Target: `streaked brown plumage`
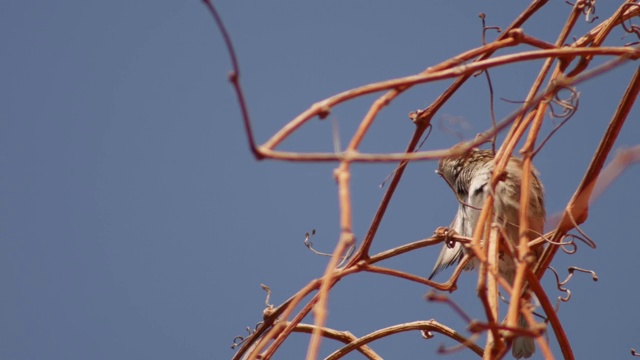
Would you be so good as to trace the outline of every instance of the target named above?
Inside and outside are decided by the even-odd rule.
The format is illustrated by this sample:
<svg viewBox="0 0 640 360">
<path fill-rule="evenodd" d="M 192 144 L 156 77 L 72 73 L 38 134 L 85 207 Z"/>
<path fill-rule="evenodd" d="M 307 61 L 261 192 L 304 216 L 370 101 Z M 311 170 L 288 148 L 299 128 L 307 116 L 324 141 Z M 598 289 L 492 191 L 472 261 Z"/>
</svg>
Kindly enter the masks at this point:
<svg viewBox="0 0 640 360">
<path fill-rule="evenodd" d="M 463 236 L 472 236 L 482 207 L 489 193 L 489 184 L 495 164 L 493 151 L 474 149 L 462 156 L 442 159 L 438 166 L 438 172 L 447 182 L 451 187 L 459 201 L 459 205 L 456 216 L 451 226 L 454 231 Z M 505 169 L 506 173 L 506 178 L 498 183 L 495 189 L 493 222 L 503 226 L 505 235 L 512 244 L 517 245 L 519 238 L 519 219 L 522 172 L 522 160 L 516 157 L 511 157 Z M 543 232 L 545 215 L 543 187 L 539 179 L 537 170 L 532 167 L 530 188 L 530 200 L 528 207 L 529 237 L 535 239 Z M 430 278 L 442 270 L 459 262 L 467 250 L 459 243 L 455 243 L 451 248 L 446 243 L 442 249 L 437 260 Z M 532 338 L 520 337 L 514 340 L 513 349 L 514 358 L 527 358 L 532 355 L 535 349 Z M 513 282 L 516 266 L 513 258 L 501 255 L 499 263 L 499 271 L 509 282 Z M 466 269 L 471 269 L 475 267 L 475 259 L 469 263 Z M 539 257 L 541 248 L 534 252 Z"/>
</svg>

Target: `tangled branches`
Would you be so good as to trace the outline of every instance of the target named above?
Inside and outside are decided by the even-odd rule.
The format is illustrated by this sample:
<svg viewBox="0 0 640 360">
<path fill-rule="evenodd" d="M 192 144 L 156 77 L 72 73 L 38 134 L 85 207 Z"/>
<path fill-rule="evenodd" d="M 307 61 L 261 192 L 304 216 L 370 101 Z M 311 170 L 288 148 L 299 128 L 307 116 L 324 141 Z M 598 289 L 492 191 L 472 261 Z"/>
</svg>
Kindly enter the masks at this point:
<svg viewBox="0 0 640 360">
<path fill-rule="evenodd" d="M 615 27 L 640 37 L 640 30 L 630 22 L 640 14 L 640 6 L 632 2 L 623 3 L 618 10 L 583 36 L 566 45 L 570 32 L 582 15 L 588 23 L 595 22 L 595 1 L 579 0 L 573 4 L 564 25 L 553 44 L 524 33 L 522 26 L 548 2 L 540 0 L 534 1 L 505 29 L 487 26 L 482 14 L 482 45 L 415 74 L 354 88 L 319 101 L 293 119 L 263 144 L 256 144 L 240 80 L 240 71 L 231 40 L 211 2 L 204 0 L 205 4 L 216 20 L 230 53 L 233 70 L 229 78 L 236 91 L 250 148 L 256 158 L 300 162 L 337 162 L 334 174 L 338 187 L 341 232 L 322 277 L 312 280 L 284 303 L 274 307 L 268 304 L 263 321 L 236 342 L 238 349 L 234 359 L 270 359 L 292 332 L 312 333 L 306 358 L 316 359 L 322 337 L 337 339 L 346 345 L 327 358 L 336 359 L 355 349 L 368 358 L 380 358 L 368 345 L 377 339 L 404 331 L 421 331 L 428 338 L 432 331 L 441 333 L 481 356 L 492 359 L 503 357 L 515 335 L 534 337 L 539 349 L 549 359 L 552 355 L 544 335 L 544 324 L 537 323 L 528 301 L 532 291 L 540 303 L 545 321 L 552 327 L 564 359 L 574 358 L 571 346 L 551 302 L 540 282 L 559 248 L 568 253 L 575 252 L 577 238 L 593 248 L 595 244 L 578 226 L 587 220 L 590 201 L 601 191 L 595 181 L 609 183 L 632 161 L 637 161 L 637 150 L 616 168 L 604 169 L 604 162 L 608 157 L 640 89 L 640 69 L 632 76 L 580 184 L 562 213 L 555 229 L 534 239 L 523 233 L 513 251 L 517 259 L 526 259 L 532 247 L 541 246 L 545 249 L 535 265 L 523 260 L 517 262 L 514 282 L 510 284 L 497 271 L 498 248 L 481 247 L 481 238 L 492 226 L 492 195 L 481 210 L 474 237 L 463 237 L 449 233 L 446 228 L 438 228 L 433 236 L 373 255 L 370 250 L 389 203 L 410 162 L 464 154 L 473 148 L 489 142 L 497 153 L 492 185 L 497 184 L 511 154 L 522 144 L 523 183 L 527 185 L 533 159 L 562 126 L 578 111 L 580 94 L 576 87 L 583 82 L 638 58 L 640 50 L 635 44 L 607 47 L 602 45 Z M 474 336 L 466 337 L 434 320 L 401 324 L 380 330 L 360 338 L 325 327 L 331 288 L 342 278 L 363 272 L 387 275 L 422 284 L 441 291 L 456 291 L 458 276 L 474 256 L 483 264 L 484 271 L 479 272 L 479 283 L 491 290 L 478 293 L 487 317 L 484 321 L 473 320 L 448 299 L 432 294 L 428 296 L 428 300 L 448 302 L 464 319 Z M 482 72 L 486 74 L 493 104 L 493 92 L 489 70 L 511 64 L 517 64 L 532 60 L 545 60 L 526 97 L 512 113 L 500 120 L 493 119 L 489 127 L 474 139 L 446 149 L 418 151 L 420 142 L 436 114 L 458 89 L 471 77 Z M 454 81 L 430 106 L 410 113 L 415 129 L 403 153 L 364 153 L 359 150 L 379 112 L 411 87 L 450 78 Z M 314 118 L 326 118 L 335 106 L 369 94 L 385 92 L 373 102 L 344 150 L 324 153 L 282 151 L 277 148 L 283 141 Z M 361 243 L 357 245 L 352 224 L 351 165 L 356 162 L 389 162 L 398 164 L 372 221 Z M 464 244 L 473 250 L 464 257 L 447 282 L 438 283 L 414 274 L 378 265 L 380 261 L 443 242 Z M 498 287 L 510 298 L 505 323 L 498 320 Z M 546 116 L 559 119 L 558 126 L 541 138 L 541 127 Z M 475 342 L 478 335 L 487 333 L 487 341 L 483 350 Z M 486 30 L 497 30 L 499 34 L 494 41 L 486 42 Z M 521 203 L 527 203 L 530 195 L 528 187 L 521 188 Z M 567 294 L 562 300 L 569 301 L 570 293 L 558 278 L 558 289 Z M 527 207 L 522 207 L 519 224 L 527 223 Z M 527 320 L 528 329 L 518 326 L 517 319 L 521 314 Z M 591 64 L 597 56 L 610 59 L 596 67 Z M 313 325 L 301 323 L 309 314 L 313 315 Z M 310 240 L 314 233 L 307 234 L 305 244 L 314 251 Z M 506 136 L 498 147 L 496 135 L 504 132 Z M 499 50 L 508 51 L 505 55 L 493 56 Z M 575 228 L 581 235 L 568 235 Z M 522 50 L 525 44 L 535 50 Z M 583 270 L 573 267 L 570 273 Z"/>
</svg>

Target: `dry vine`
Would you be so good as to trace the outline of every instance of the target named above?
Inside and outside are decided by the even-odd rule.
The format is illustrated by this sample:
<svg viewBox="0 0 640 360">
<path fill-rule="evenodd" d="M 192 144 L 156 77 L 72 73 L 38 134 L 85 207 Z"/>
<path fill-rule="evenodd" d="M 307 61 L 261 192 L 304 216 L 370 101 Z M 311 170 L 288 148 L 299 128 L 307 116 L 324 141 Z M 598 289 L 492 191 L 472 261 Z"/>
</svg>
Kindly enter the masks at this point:
<svg viewBox="0 0 640 360">
<path fill-rule="evenodd" d="M 488 197 L 473 236 L 468 238 L 449 234 L 444 228 L 438 229 L 433 237 L 417 241 L 373 255 L 370 248 L 388 205 L 410 161 L 440 158 L 463 153 L 488 141 L 495 147 L 495 135 L 507 129 L 506 139 L 496 149 L 496 164 L 492 184 L 496 185 L 509 157 L 523 138 L 525 143 L 519 151 L 523 160 L 523 184 L 528 184 L 533 158 L 555 132 L 540 141 L 539 133 L 546 114 L 562 118 L 561 127 L 578 108 L 575 85 L 639 57 L 640 49 L 632 43 L 623 46 L 601 47 L 614 28 L 621 28 L 632 36 L 640 37 L 639 27 L 629 22 L 640 14 L 640 6 L 632 1 L 622 3 L 618 10 L 582 37 L 566 45 L 569 34 L 582 15 L 589 22 L 594 22 L 595 1 L 577 0 L 553 44 L 525 34 L 520 27 L 546 4 L 547 0 L 535 0 L 505 29 L 491 42 L 485 42 L 485 31 L 497 29 L 484 26 L 482 46 L 472 49 L 414 75 L 366 85 L 340 93 L 316 103 L 292 120 L 262 145 L 255 144 L 246 102 L 239 82 L 240 72 L 231 40 L 210 0 L 203 1 L 214 17 L 230 53 L 233 70 L 229 78 L 236 91 L 250 148 L 256 158 L 306 162 L 330 161 L 339 163 L 334 174 L 338 184 L 341 235 L 321 278 L 314 279 L 285 302 L 276 307 L 267 304 L 263 322 L 245 338 L 241 338 L 234 359 L 270 359 L 292 332 L 312 333 L 306 359 L 316 359 L 322 336 L 346 343 L 327 358 L 337 359 L 355 349 L 371 360 L 380 358 L 369 346 L 372 341 L 398 332 L 420 330 L 428 337 L 434 331 L 444 334 L 486 359 L 498 359 L 504 357 L 514 334 L 535 337 L 540 351 L 547 358 L 553 358 L 543 332 L 544 326 L 536 322 L 527 301 L 520 301 L 529 288 L 537 297 L 565 359 L 574 359 L 572 349 L 551 301 L 539 282 L 559 249 L 568 253 L 575 252 L 577 238 L 591 246 L 593 242 L 578 227 L 587 220 L 589 203 L 629 165 L 640 160 L 640 148 L 636 147 L 618 155 L 607 168 L 603 167 L 640 89 L 640 67 L 633 75 L 580 183 L 554 230 L 531 240 L 524 231 L 516 248 L 517 258 L 525 259 L 532 246 L 544 246 L 544 253 L 533 267 L 525 261 L 518 261 L 515 280 L 512 286 L 497 273 L 497 247 L 482 247 L 480 240 L 491 228 L 493 195 Z M 359 272 L 384 274 L 423 284 L 442 291 L 454 291 L 459 274 L 471 256 L 477 257 L 483 265 L 478 273 L 478 292 L 487 317 L 484 322 L 466 319 L 475 334 L 487 332 L 487 343 L 483 350 L 473 340 L 433 320 L 395 325 L 358 338 L 349 333 L 326 329 L 327 303 L 331 288 L 340 279 Z M 491 90 L 490 69 L 535 59 L 546 59 L 525 100 L 512 114 L 499 121 L 493 119 L 491 127 L 474 139 L 448 149 L 417 151 L 419 143 L 439 109 L 474 74 L 485 72 Z M 358 150 L 371 125 L 382 108 L 413 86 L 444 79 L 456 79 L 429 107 L 409 114 L 416 127 L 404 153 L 366 154 Z M 295 131 L 315 117 L 325 118 L 334 106 L 364 95 L 387 91 L 373 102 L 345 150 L 331 153 L 302 153 L 277 150 L 278 145 Z M 350 191 L 350 165 L 355 162 L 392 162 L 398 164 L 366 235 L 354 252 L 349 253 L 356 245 L 352 229 Z M 466 256 L 446 283 L 438 283 L 417 275 L 376 265 L 380 261 L 420 248 L 434 245 L 445 241 L 464 242 L 474 254 Z M 498 286 L 502 287 L 510 299 L 506 323 L 498 320 Z M 526 44 L 537 49 L 532 51 L 517 51 L 493 58 L 496 49 L 515 48 Z M 519 328 L 516 321 L 522 313 L 529 323 L 529 330 Z M 563 300 L 568 300 L 570 293 L 564 286 L 571 276 L 561 283 L 555 270 L 559 290 L 568 294 Z M 592 58 L 604 56 L 612 59 L 601 65 L 591 66 Z M 527 206 L 520 213 L 520 225 L 527 229 Z M 528 203 L 529 187 L 522 186 L 521 203 Z M 301 322 L 313 310 L 314 325 L 306 325 Z M 557 93 L 566 89 L 573 95 L 562 100 Z M 447 302 L 446 298 L 430 295 L 429 300 Z M 575 228 L 581 235 L 567 234 Z"/>
</svg>

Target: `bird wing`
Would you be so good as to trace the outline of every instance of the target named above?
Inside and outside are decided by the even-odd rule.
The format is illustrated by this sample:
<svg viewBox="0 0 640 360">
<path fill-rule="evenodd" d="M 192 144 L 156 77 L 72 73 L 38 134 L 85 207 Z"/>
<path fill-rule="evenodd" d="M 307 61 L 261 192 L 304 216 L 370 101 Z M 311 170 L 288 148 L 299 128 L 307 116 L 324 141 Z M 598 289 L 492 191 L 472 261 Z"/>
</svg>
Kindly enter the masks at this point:
<svg viewBox="0 0 640 360">
<path fill-rule="evenodd" d="M 464 203 L 459 204 L 458 210 L 451 227 L 457 234 L 464 236 L 472 236 L 482 207 L 487 196 L 486 189 L 491 176 L 491 167 L 487 166 L 481 169 L 470 181 L 467 199 L 462 199 Z M 445 243 L 442 248 L 429 279 L 430 280 L 439 272 L 459 262 L 466 252 L 462 244 L 457 242 L 452 245 Z M 465 270 L 473 269 L 474 265 L 474 261 L 470 261 Z"/>
<path fill-rule="evenodd" d="M 451 245 L 446 243 L 443 246 L 437 259 L 431 274 L 428 279 L 431 280 L 436 274 L 452 265 L 456 264 L 461 260 L 465 253 L 464 248 L 461 243 L 455 242 L 452 247 Z M 468 226 L 466 223 L 467 218 L 464 212 L 466 211 L 464 205 L 460 204 L 457 214 L 450 228 L 455 231 L 457 234 L 464 235 Z"/>
</svg>

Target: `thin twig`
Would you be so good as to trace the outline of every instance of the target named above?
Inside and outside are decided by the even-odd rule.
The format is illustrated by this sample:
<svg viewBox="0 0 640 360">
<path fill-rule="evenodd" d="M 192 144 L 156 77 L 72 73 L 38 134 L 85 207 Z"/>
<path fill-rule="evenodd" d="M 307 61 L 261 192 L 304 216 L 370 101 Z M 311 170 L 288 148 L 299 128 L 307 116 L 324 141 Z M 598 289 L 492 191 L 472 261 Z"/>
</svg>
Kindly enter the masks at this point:
<svg viewBox="0 0 640 360">
<path fill-rule="evenodd" d="M 392 326 L 381 329 L 364 336 L 342 348 L 329 355 L 325 360 L 336 360 L 342 358 L 350 352 L 363 345 L 382 338 L 395 334 L 410 331 L 437 332 L 463 344 L 478 355 L 482 356 L 483 352 L 482 348 L 473 343 L 468 343 L 467 338 L 450 328 L 441 324 L 434 320 L 428 320 L 426 321 L 416 321 Z"/>
<path fill-rule="evenodd" d="M 202 0 L 213 17 L 216 24 L 223 37 L 227 51 L 230 57 L 233 70 L 229 75 L 229 80 L 233 85 L 242 115 L 243 123 L 251 151 L 258 161 L 265 157 L 259 151 L 255 141 L 252 128 L 248 109 L 243 91 L 240 82 L 240 69 L 233 43 L 229 34 L 219 14 L 213 5 L 211 0 Z"/>
</svg>

